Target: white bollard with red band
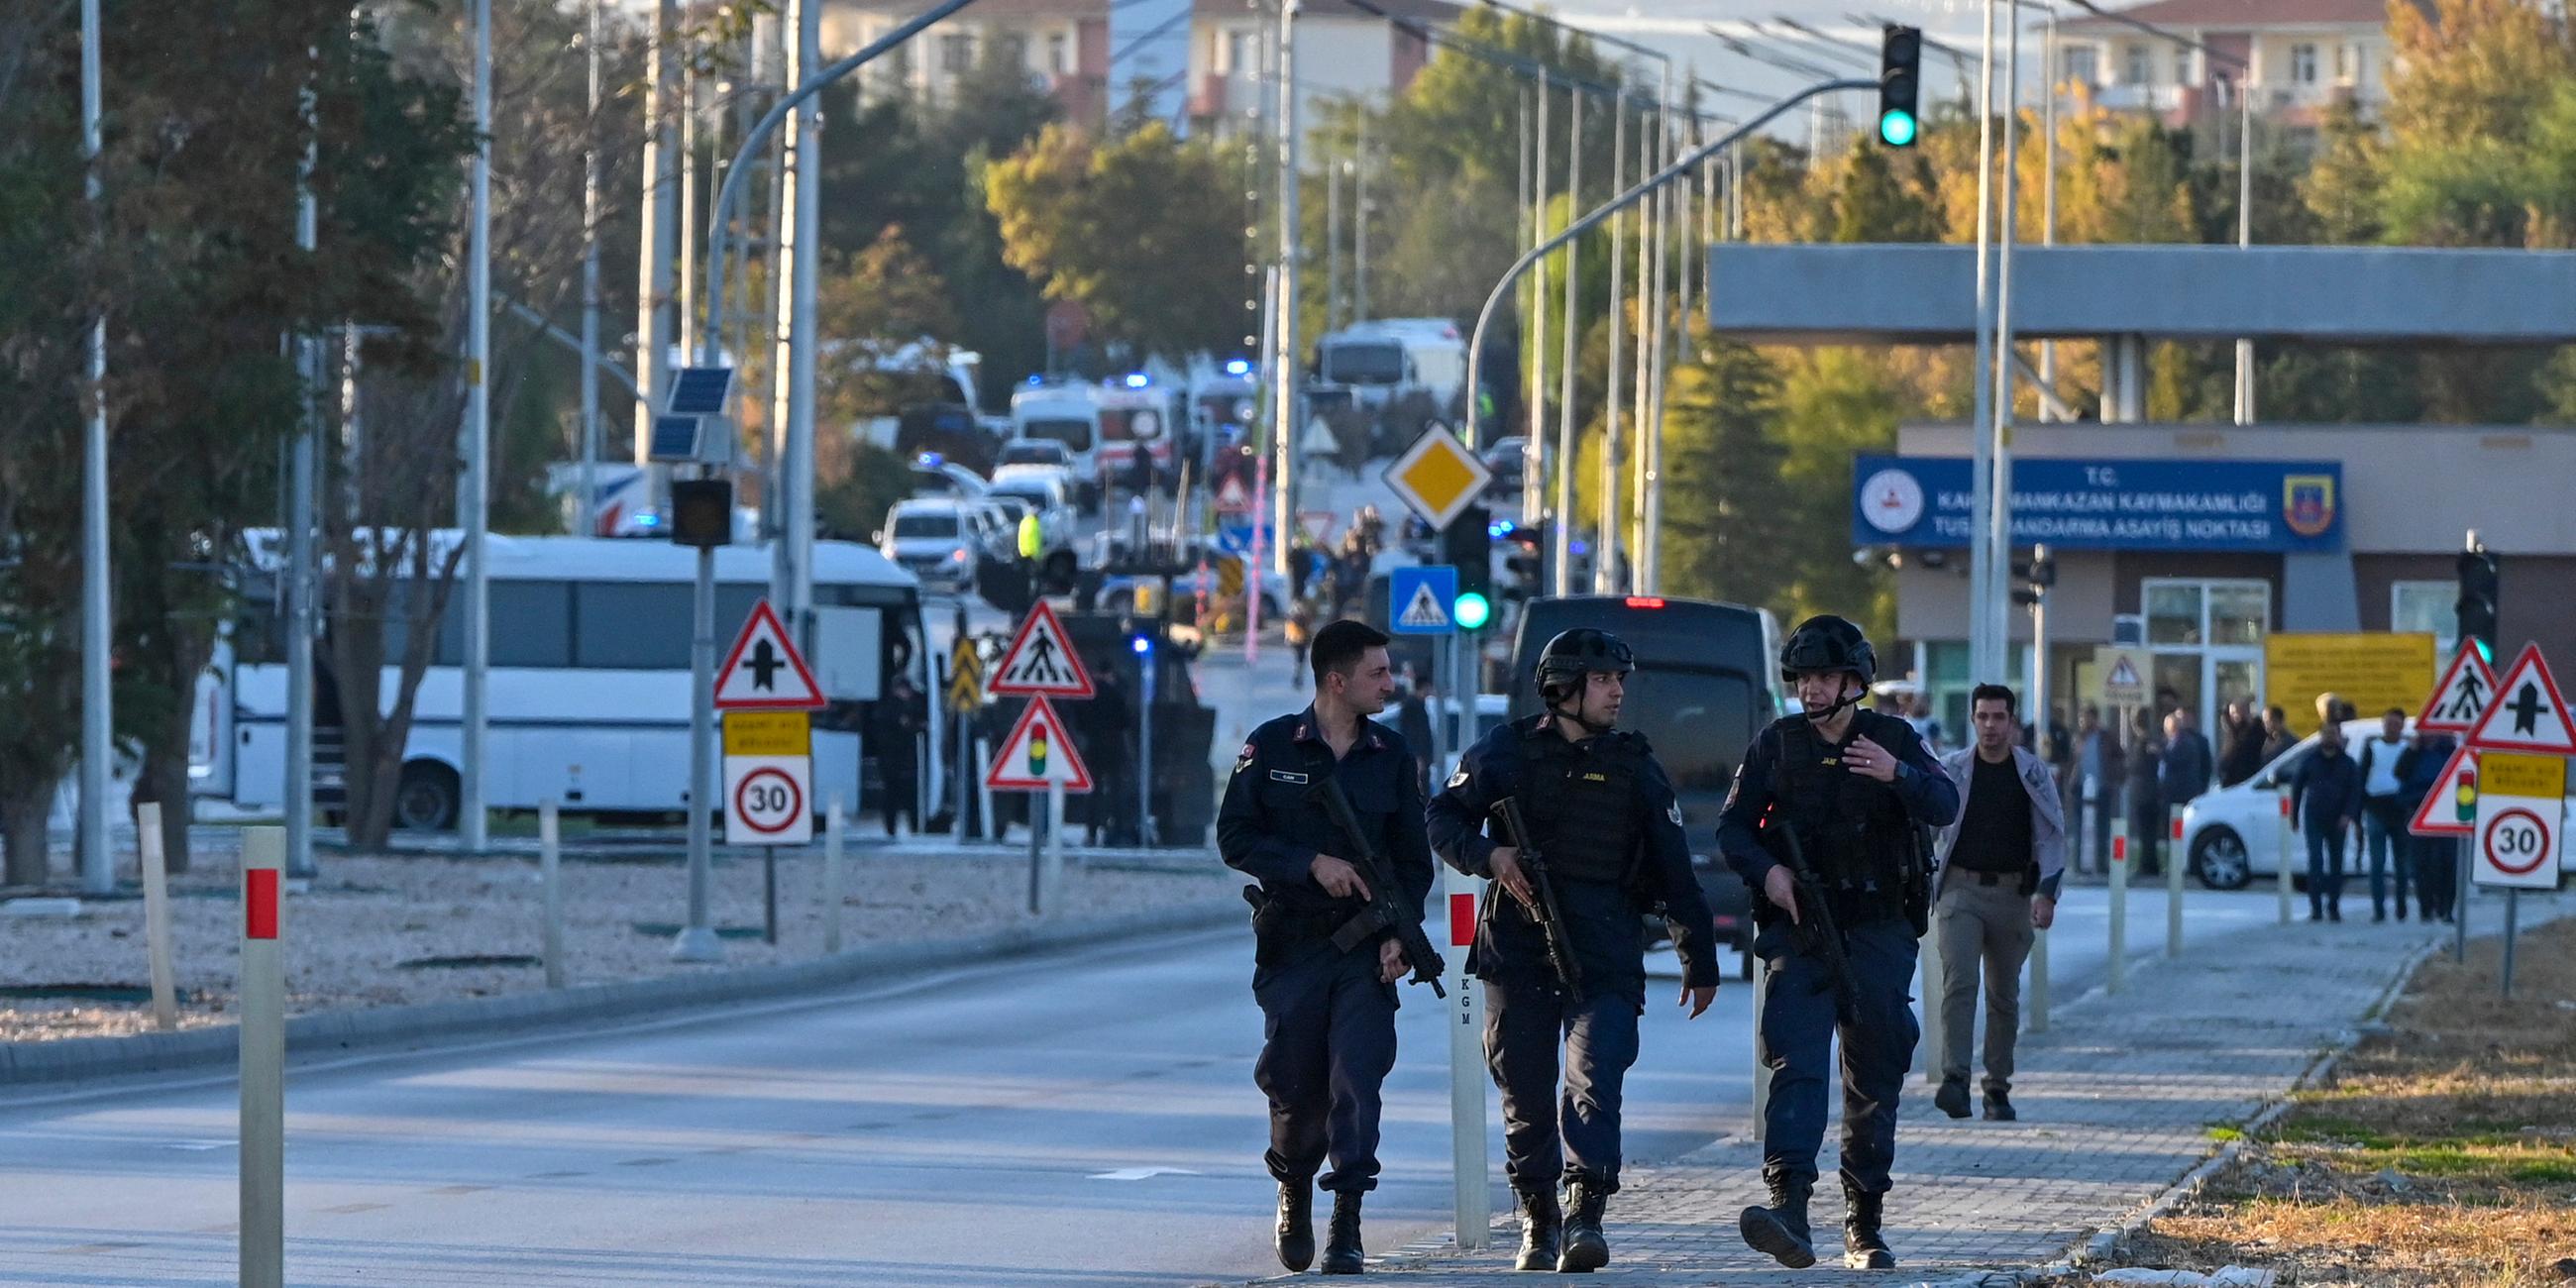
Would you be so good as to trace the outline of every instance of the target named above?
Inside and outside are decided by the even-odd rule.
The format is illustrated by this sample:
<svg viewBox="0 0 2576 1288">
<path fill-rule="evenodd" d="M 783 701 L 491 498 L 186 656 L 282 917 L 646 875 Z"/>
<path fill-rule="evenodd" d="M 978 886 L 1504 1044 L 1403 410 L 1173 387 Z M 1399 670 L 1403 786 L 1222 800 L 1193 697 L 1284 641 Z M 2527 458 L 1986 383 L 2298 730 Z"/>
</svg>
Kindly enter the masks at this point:
<svg viewBox="0 0 2576 1288">
<path fill-rule="evenodd" d="M 2285 926 L 2291 924 L 2293 916 L 2292 803 L 2290 791 L 2283 789 L 2279 796 L 2279 825 L 2277 829 L 2277 872 L 2276 887 L 2278 923 Z"/>
<path fill-rule="evenodd" d="M 2185 871 L 2187 860 L 2184 844 L 2185 826 L 2183 806 L 2171 806 L 2169 810 L 2169 843 L 2165 857 L 2165 869 L 2167 893 L 2167 936 L 2166 957 L 2177 960 L 2182 956 L 2184 944 L 2183 912 Z"/>
<path fill-rule="evenodd" d="M 284 829 L 277 827 L 245 828 L 242 855 L 243 926 L 239 966 L 239 1284 L 244 1288 L 283 1288 L 283 1025 L 284 991 L 280 938 L 283 912 L 281 871 L 286 847 Z"/>
<path fill-rule="evenodd" d="M 2129 840 L 2124 821 L 2115 821 L 2108 889 L 2108 951 L 2106 992 L 2117 995 L 2123 991 L 2125 982 L 2126 899 L 2129 876 Z"/>
<path fill-rule="evenodd" d="M 1483 880 L 1444 866 L 1444 898 L 1447 914 L 1444 985 L 1450 993 L 1444 1014 L 1449 1028 L 1456 1236 L 1460 1250 L 1482 1250 L 1492 1215 L 1487 1162 L 1487 1127 L 1484 1090 L 1488 1074 L 1484 1059 L 1480 1000 L 1466 967 L 1477 930 L 1480 898 L 1489 896 Z"/>
</svg>

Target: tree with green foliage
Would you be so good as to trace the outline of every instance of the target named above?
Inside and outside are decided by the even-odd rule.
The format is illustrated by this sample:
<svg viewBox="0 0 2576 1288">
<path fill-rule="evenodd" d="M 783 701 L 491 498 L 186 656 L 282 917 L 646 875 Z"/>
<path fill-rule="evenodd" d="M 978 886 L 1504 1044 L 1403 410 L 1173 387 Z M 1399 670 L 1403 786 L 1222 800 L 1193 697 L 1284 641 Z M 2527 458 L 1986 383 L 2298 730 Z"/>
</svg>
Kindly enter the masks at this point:
<svg viewBox="0 0 2576 1288">
<path fill-rule="evenodd" d="M 1693 357 L 1673 368 L 1667 396 L 1663 488 L 1664 548 L 1660 562 L 1675 593 L 1747 604 L 1781 606 L 1790 579 L 1773 536 L 1792 511 L 1781 471 L 1787 450 L 1766 431 L 1776 412 L 1781 387 L 1771 364 L 1752 347 L 1729 341 L 1714 341 L 1694 327 Z"/>
<path fill-rule="evenodd" d="M 1096 141 L 1059 126 L 1048 126 L 1031 145 L 987 168 L 987 202 L 999 223 L 1006 261 L 1043 285 L 1046 298 L 1076 302 L 1087 310 L 1095 334 L 1138 355 L 1175 358 L 1232 344 L 1241 331 L 1239 285 L 1242 269 L 1239 204 L 1227 192 L 1227 168 L 1208 144 L 1178 139 L 1157 122 L 1119 139 Z"/>
</svg>

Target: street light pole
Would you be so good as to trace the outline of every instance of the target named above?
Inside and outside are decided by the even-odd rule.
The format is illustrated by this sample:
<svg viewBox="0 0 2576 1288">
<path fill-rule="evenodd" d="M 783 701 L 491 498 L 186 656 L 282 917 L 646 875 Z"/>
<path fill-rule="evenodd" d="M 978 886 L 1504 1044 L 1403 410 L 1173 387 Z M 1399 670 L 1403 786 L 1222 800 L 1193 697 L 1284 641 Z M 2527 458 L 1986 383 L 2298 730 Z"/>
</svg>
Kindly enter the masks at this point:
<svg viewBox="0 0 2576 1288">
<path fill-rule="evenodd" d="M 1992 488 L 1987 513 L 1990 599 L 1981 608 L 1991 618 L 1990 633 L 1996 650 L 1993 682 L 2008 682 L 2011 619 L 2012 487 L 2011 443 L 2015 409 L 2014 335 L 2012 328 L 2012 272 L 2017 239 L 2019 55 L 2021 25 L 2017 11 L 2011 11 L 2007 37 L 2002 129 L 1996 282 L 1994 294 L 1991 445 Z"/>
<path fill-rule="evenodd" d="M 785 373 L 773 406 L 773 421 L 781 427 L 777 492 L 767 509 L 776 531 L 770 595 L 788 633 L 802 647 L 809 646 L 816 471 L 814 425 L 816 382 L 821 164 L 819 104 L 809 97 L 787 119 L 781 226 L 785 231 L 781 327 L 773 369 Z M 785 84 L 800 85 L 820 65 L 821 0 L 789 0 Z M 718 362 L 721 350 L 711 342 L 700 351 L 702 362 Z"/>
<path fill-rule="evenodd" d="M 114 890 L 114 858 L 110 841 L 108 800 L 114 751 L 109 663 L 113 647 L 110 585 L 106 395 L 106 331 L 104 311 L 92 317 L 87 339 L 86 407 L 82 481 L 82 745 L 78 818 L 78 862 L 83 892 L 101 896 Z M 93 211 L 93 236 L 100 235 L 95 221 L 102 194 L 100 173 L 102 94 L 100 0 L 83 0 L 81 11 L 81 102 L 86 195 Z"/>
<path fill-rule="evenodd" d="M 1622 362 L 1626 325 L 1626 219 L 1614 214 L 1608 221 L 1610 233 L 1610 291 L 1603 413 L 1604 449 L 1600 465 L 1597 521 L 1594 528 L 1592 594 L 1605 594 L 1609 591 L 1611 523 L 1616 487 L 1616 459 L 1620 453 L 1622 434 Z M 1612 192 L 1620 191 L 1625 182 L 1627 105 L 1613 95 Z M 1641 149 L 1639 175 L 1648 172 Z"/>
<path fill-rule="evenodd" d="M 1556 506 L 1563 527 L 1570 529 L 1575 508 L 1576 467 L 1579 457 L 1576 417 L 1576 366 L 1579 358 L 1578 339 L 1580 308 L 1580 249 L 1578 244 L 1564 256 L 1564 286 L 1560 355 L 1557 454 L 1560 465 L 1556 480 Z M 1566 190 L 1569 215 L 1578 207 L 1581 194 L 1581 161 L 1583 148 L 1582 94 L 1569 93 L 1569 149 Z M 1613 314 L 1615 318 L 1618 280 L 1615 268 L 1612 277 Z"/>
<path fill-rule="evenodd" d="M 1272 505 L 1271 571 L 1284 580 L 1288 574 L 1288 536 L 1293 530 L 1298 437 L 1303 431 L 1298 363 L 1300 143 L 1298 128 L 1298 98 L 1295 67 L 1297 21 L 1303 0 L 1281 0 L 1278 29 L 1279 107 L 1278 115 L 1279 253 L 1277 300 L 1278 317 L 1273 355 L 1275 454 Z"/>
<path fill-rule="evenodd" d="M 2239 183 L 2238 242 L 2240 249 L 2250 248 L 2250 213 L 2252 194 L 2251 132 L 2253 93 L 2253 68 L 2249 60 L 2238 89 L 2240 108 L 2240 126 L 2238 140 Z M 2239 425 L 2251 425 L 2256 418 L 2253 341 L 2249 338 L 2239 338 L 2235 343 L 2235 382 L 2234 421 Z"/>
<path fill-rule="evenodd" d="M 1990 249 L 1993 235 L 1993 96 L 1995 0 L 1984 0 L 1977 109 L 1978 133 L 1974 347 L 1972 374 L 1972 496 L 1981 508 L 1971 529 L 1970 580 L 1970 674 L 1980 682 L 1997 673 L 2001 644 L 1994 635 L 1989 600 L 2001 592 L 1992 579 L 1992 526 L 1988 520 L 1996 495 L 1992 445 L 1994 334 L 1992 309 L 1994 298 Z"/>
<path fill-rule="evenodd" d="M 315 874 L 312 843 L 315 674 L 314 643 L 314 587 L 317 573 L 314 530 L 316 443 L 320 430 L 318 401 L 323 380 L 321 336 L 310 330 L 298 332 L 293 341 L 299 384 L 299 422 L 290 448 L 288 477 L 286 599 L 287 617 L 286 873 L 307 880 Z M 318 247 L 318 205 L 311 181 L 318 157 L 315 68 L 311 68 L 300 96 L 306 143 L 298 174 L 297 248 L 309 257 Z M 308 60 L 318 61 L 317 51 L 308 51 Z"/>
<path fill-rule="evenodd" d="M 472 0 L 472 109 L 477 145 L 471 169 L 471 208 L 468 256 L 468 405 L 463 456 L 465 473 L 459 496 L 463 534 L 464 682 L 460 758 L 460 836 L 467 853 L 479 852 L 487 846 L 486 769 L 488 675 L 490 655 L 489 572 L 486 545 L 489 514 L 490 209 L 491 97 L 490 0 Z"/>
<path fill-rule="evenodd" d="M 583 245 L 581 275 L 580 469 L 577 510 L 580 535 L 598 537 L 597 466 L 603 446 L 598 402 L 599 314 L 601 299 L 598 242 L 601 170 L 598 137 L 603 81 L 600 51 L 602 7 L 608 0 L 587 0 L 584 44 L 587 68 L 587 118 L 584 131 L 582 204 L 583 210 Z"/>
</svg>

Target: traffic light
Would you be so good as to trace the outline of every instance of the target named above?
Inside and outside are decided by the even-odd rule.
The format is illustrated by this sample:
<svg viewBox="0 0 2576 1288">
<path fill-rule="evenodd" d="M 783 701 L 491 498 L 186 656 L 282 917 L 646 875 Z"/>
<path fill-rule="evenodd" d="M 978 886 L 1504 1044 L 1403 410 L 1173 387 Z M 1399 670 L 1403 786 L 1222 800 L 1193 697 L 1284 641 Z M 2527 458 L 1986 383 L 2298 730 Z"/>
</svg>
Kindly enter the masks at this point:
<svg viewBox="0 0 2576 1288">
<path fill-rule="evenodd" d="M 1443 561 L 1456 567 L 1459 593 L 1453 605 L 1453 619 L 1463 629 L 1480 629 L 1491 617 L 1491 551 L 1490 512 L 1480 505 L 1467 507 L 1441 532 Z"/>
<path fill-rule="evenodd" d="M 1883 28 L 1878 135 L 1887 146 L 1900 148 L 1913 146 L 1919 134 L 1919 119 L 1917 113 L 1921 36 L 1918 28 L 1890 23 Z"/>
<path fill-rule="evenodd" d="M 676 544 L 704 548 L 720 547 L 730 543 L 733 523 L 732 488 L 730 481 L 724 478 L 674 479 L 670 485 L 672 521 L 671 538 Z"/>
<path fill-rule="evenodd" d="M 2478 544 L 2458 555 L 2456 563 L 2459 593 L 2456 605 L 2458 637 L 2462 644 L 2473 644 L 2485 660 L 2492 661 L 2496 643 L 2500 570 L 2498 555 Z"/>
</svg>

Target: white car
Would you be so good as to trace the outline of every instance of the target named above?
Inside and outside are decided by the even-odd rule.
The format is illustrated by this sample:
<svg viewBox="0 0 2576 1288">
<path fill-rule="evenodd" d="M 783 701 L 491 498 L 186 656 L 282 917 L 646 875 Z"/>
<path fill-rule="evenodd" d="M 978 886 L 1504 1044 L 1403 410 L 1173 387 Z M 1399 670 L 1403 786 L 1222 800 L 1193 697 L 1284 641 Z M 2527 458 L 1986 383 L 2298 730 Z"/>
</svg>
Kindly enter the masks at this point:
<svg viewBox="0 0 2576 1288">
<path fill-rule="evenodd" d="M 979 503 L 940 498 L 916 498 L 899 502 L 889 511 L 884 528 L 875 535 L 881 553 L 921 580 L 924 586 L 963 593 L 974 586 L 978 549 L 984 547 L 992 520 Z"/>
<path fill-rule="evenodd" d="M 1051 467 L 1065 471 L 1069 475 L 1075 464 L 1073 453 L 1063 442 L 1052 439 L 1014 438 L 1003 443 L 998 456 L 997 479 L 1000 469 L 1028 466 Z"/>
<path fill-rule="evenodd" d="M 2245 782 L 2205 793 L 2185 805 L 2183 842 L 2191 870 L 2208 889 L 2240 889 L 2257 877 L 2277 878 L 2285 828 L 2280 804 L 2300 765 L 2315 752 L 2317 738 L 2310 734 Z M 2346 754 L 2357 754 L 2364 741 L 2379 736 L 2382 720 L 2372 717 L 2344 722 Z M 2576 822 L 2576 801 L 2562 802 L 2561 872 L 2576 871 L 2576 849 L 2569 848 L 2569 827 Z M 2292 874 L 2302 885 L 2306 862 L 2305 839 L 2294 834 L 2289 837 Z M 2361 849 L 2356 837 L 2346 860 L 2348 880 Z"/>
</svg>

